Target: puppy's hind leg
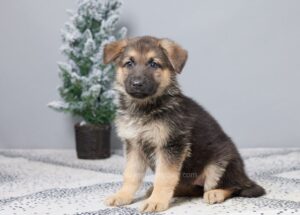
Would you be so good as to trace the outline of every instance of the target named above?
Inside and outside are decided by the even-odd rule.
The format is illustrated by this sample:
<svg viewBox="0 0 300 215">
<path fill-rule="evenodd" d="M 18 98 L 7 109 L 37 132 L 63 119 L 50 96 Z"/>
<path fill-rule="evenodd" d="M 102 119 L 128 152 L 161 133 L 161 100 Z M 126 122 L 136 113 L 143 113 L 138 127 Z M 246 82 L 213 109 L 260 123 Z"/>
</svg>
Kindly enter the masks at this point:
<svg viewBox="0 0 300 215">
<path fill-rule="evenodd" d="M 220 178 L 215 187 L 210 187 L 213 189 L 207 189 L 204 195 L 204 201 L 209 204 L 218 203 L 222 202 L 229 198 L 234 196 L 249 197 L 258 197 L 265 194 L 265 190 L 254 182 L 249 179 L 244 170 L 242 160 L 238 158 L 237 160 L 229 162 L 226 167 L 226 171 L 224 171 Z"/>
<path fill-rule="evenodd" d="M 231 197 L 233 193 L 233 190 L 229 189 L 215 189 L 205 192 L 203 198 L 205 203 L 212 204 L 217 203 L 221 203 L 223 202 L 227 199 Z"/>
<path fill-rule="evenodd" d="M 234 191 L 233 189 L 225 188 L 227 189 L 218 186 L 224 175 L 226 170 L 227 162 L 224 162 L 226 161 L 216 164 L 210 164 L 205 167 L 202 177 L 204 177 L 205 178 L 204 187 L 205 192 L 203 198 L 205 203 L 211 204 L 224 202 L 227 199 L 232 196 L 232 195 Z"/>
</svg>

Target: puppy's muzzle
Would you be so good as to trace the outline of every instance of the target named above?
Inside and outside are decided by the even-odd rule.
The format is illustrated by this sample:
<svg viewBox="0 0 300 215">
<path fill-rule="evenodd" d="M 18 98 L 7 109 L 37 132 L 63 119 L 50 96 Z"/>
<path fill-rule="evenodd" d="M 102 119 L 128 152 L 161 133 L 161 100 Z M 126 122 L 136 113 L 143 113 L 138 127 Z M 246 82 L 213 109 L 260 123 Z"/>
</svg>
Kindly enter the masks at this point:
<svg viewBox="0 0 300 215">
<path fill-rule="evenodd" d="M 153 87 L 151 83 L 144 78 L 139 76 L 135 77 L 130 78 L 129 82 L 126 87 L 127 93 L 136 98 L 144 98 L 153 94 Z"/>
<path fill-rule="evenodd" d="M 143 80 L 139 79 L 133 79 L 132 81 L 131 79 L 130 85 L 131 83 L 131 87 L 137 90 L 138 90 L 142 89 L 144 84 L 145 84 Z"/>
</svg>

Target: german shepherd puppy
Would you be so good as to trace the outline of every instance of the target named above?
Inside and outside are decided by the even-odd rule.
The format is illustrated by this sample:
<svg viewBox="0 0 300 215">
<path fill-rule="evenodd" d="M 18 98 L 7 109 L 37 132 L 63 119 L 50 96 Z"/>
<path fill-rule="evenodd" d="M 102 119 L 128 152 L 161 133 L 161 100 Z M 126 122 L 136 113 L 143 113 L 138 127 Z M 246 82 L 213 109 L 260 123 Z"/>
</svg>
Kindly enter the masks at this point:
<svg viewBox="0 0 300 215">
<path fill-rule="evenodd" d="M 150 197 L 144 201 L 140 210 L 145 212 L 162 211 L 167 209 L 173 196 L 203 196 L 205 202 L 209 204 L 220 203 L 233 196 L 252 197 L 258 197 L 265 193 L 264 189 L 248 178 L 245 172 L 243 162 L 240 155 L 231 139 L 227 136 L 214 118 L 193 100 L 183 95 L 178 85 L 176 77 L 182 70 L 187 59 L 187 51 L 174 42 L 168 39 L 160 39 L 148 36 L 126 39 L 107 44 L 104 49 L 104 64 L 115 63 L 116 67 L 116 76 L 115 87 L 119 94 L 119 105 L 116 119 L 117 133 L 126 145 L 126 165 L 124 173 L 124 183 L 120 190 L 112 196 L 106 199 L 106 205 L 115 206 L 130 204 L 133 200 L 134 195 L 140 186 L 148 165 L 156 173 L 153 187 L 148 192 Z"/>
</svg>

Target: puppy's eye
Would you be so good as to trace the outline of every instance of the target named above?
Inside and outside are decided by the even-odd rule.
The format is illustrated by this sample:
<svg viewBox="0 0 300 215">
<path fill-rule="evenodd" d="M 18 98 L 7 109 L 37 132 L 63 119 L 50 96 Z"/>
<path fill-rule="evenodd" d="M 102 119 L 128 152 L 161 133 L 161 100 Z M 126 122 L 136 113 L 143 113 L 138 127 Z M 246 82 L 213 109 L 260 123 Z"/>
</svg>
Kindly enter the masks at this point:
<svg viewBox="0 0 300 215">
<path fill-rule="evenodd" d="M 126 61 L 123 66 L 123 67 L 130 68 L 134 66 L 134 62 L 133 59 L 129 59 L 131 60 Z"/>
<path fill-rule="evenodd" d="M 153 61 L 150 61 L 149 64 L 150 67 L 155 69 L 160 68 L 160 65 L 157 63 Z"/>
</svg>

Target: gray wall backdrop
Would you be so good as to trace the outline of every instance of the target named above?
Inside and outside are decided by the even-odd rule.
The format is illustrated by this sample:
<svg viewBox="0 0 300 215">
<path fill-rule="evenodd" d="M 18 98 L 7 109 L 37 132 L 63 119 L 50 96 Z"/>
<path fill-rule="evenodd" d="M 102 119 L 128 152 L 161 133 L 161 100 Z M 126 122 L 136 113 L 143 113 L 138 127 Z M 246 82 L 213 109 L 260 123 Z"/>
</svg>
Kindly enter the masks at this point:
<svg viewBox="0 0 300 215">
<path fill-rule="evenodd" d="M 199 102 L 215 116 L 239 147 L 292 147 L 300 146 L 300 116 L 299 111 L 300 99 L 300 0 L 257 0 L 215 1 L 211 0 L 201 1 L 197 0 L 191 1 L 155 0 L 149 1 L 132 0 L 124 2 L 121 23 L 128 26 L 130 35 L 152 35 L 173 38 L 189 51 L 189 60 L 179 79 L 184 92 Z M 48 102 L 59 97 L 56 88 L 59 84 L 56 62 L 63 59 L 59 52 L 60 40 L 60 29 L 68 18 L 64 10 L 75 7 L 75 1 L 69 0 L 62 1 L 36 0 L 29 1 L 4 0 L 0 2 L 0 148 L 74 148 L 73 119 L 69 116 L 55 112 L 45 107 Z M 114 138 L 114 147 L 119 146 Z"/>
</svg>

